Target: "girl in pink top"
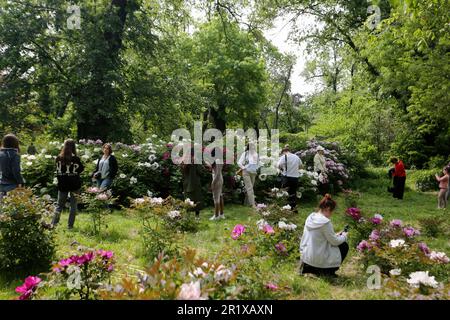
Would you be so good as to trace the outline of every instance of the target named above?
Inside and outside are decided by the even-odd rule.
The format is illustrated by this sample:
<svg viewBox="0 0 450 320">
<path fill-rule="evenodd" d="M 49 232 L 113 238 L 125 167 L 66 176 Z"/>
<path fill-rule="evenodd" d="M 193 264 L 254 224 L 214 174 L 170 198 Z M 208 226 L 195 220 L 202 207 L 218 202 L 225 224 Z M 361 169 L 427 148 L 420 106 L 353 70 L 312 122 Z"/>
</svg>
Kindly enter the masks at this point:
<svg viewBox="0 0 450 320">
<path fill-rule="evenodd" d="M 447 203 L 447 199 L 446 195 L 448 188 L 449 185 L 450 169 L 447 167 L 443 169 L 444 176 L 440 177 L 436 174 L 436 179 L 439 183 L 439 187 L 438 202 L 438 209 L 446 209 Z"/>
</svg>

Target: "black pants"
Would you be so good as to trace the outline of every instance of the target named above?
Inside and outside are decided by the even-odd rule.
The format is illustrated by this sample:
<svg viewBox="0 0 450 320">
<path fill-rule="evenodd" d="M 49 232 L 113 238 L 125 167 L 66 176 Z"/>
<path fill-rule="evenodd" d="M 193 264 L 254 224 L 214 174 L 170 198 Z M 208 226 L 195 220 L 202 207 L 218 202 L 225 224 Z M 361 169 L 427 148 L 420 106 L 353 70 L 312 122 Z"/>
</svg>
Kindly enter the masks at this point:
<svg viewBox="0 0 450 320">
<path fill-rule="evenodd" d="M 299 179 L 294 177 L 283 177 L 283 188 L 287 188 L 287 191 L 289 195 L 288 200 L 289 204 L 293 210 L 297 205 L 297 192 L 299 183 Z"/>
<path fill-rule="evenodd" d="M 393 191 L 393 197 L 399 199 L 403 199 L 404 191 L 405 187 L 406 177 L 394 177 L 393 182 L 394 186 Z"/>
<path fill-rule="evenodd" d="M 317 275 L 324 275 L 335 276 L 336 271 L 338 271 L 339 267 L 331 268 L 319 268 L 311 266 L 305 263 L 304 262 L 302 273 L 309 273 Z M 349 245 L 345 242 L 338 246 L 341 256 L 342 263 L 343 262 L 347 255 L 349 250 Z"/>
</svg>

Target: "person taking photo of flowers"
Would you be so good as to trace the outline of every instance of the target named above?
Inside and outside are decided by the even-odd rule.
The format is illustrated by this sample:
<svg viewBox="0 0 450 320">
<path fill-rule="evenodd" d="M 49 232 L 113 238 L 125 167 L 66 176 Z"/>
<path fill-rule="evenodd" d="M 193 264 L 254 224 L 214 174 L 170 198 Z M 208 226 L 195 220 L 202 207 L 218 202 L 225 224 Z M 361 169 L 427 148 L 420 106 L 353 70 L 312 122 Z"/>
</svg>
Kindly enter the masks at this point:
<svg viewBox="0 0 450 320">
<path fill-rule="evenodd" d="M 21 159 L 19 153 L 20 151 L 18 138 L 14 134 L 9 134 L 3 137 L 0 152 L 0 200 L 8 192 L 20 187 L 24 184 L 24 180 L 21 174 L 21 164 L 20 166 Z"/>
<path fill-rule="evenodd" d="M 299 181 L 300 174 L 299 170 L 302 165 L 301 159 L 296 155 L 290 152 L 290 148 L 288 144 L 282 149 L 282 153 L 277 164 L 279 169 L 282 171 L 282 188 L 287 188 L 289 196 L 289 204 L 292 211 L 296 213 L 298 212 L 296 208 L 297 204 L 297 192 Z"/>
<path fill-rule="evenodd" d="M 450 172 L 450 168 L 446 166 L 443 170 L 443 176 L 441 177 L 438 175 L 436 175 L 436 179 L 439 183 L 438 204 L 438 209 L 446 209 L 447 205 L 447 193 L 449 185 Z"/>
<path fill-rule="evenodd" d="M 339 269 L 347 255 L 349 248 L 347 241 L 347 234 L 346 230 L 336 234 L 331 221 L 331 217 L 336 207 L 336 202 L 327 193 L 320 202 L 317 211 L 310 214 L 306 220 L 300 246 L 301 259 L 300 270 L 300 274 L 310 273 L 317 275 L 321 275 L 336 276 L 335 272 Z"/>
<path fill-rule="evenodd" d="M 104 190 L 108 189 L 112 185 L 113 181 L 117 174 L 118 170 L 118 163 L 116 157 L 112 153 L 112 148 L 111 144 L 104 144 L 102 149 L 103 153 L 102 157 L 97 160 L 95 171 L 92 176 L 95 181 L 96 181 L 97 185 L 100 189 Z"/>
<path fill-rule="evenodd" d="M 77 209 L 77 199 L 76 197 L 80 190 L 82 185 L 80 174 L 84 171 L 84 167 L 80 159 L 77 155 L 75 141 L 71 139 L 65 141 L 64 146 L 56 159 L 56 168 L 58 184 L 58 193 L 57 208 L 52 223 L 55 227 L 59 222 L 61 213 L 65 206 L 67 200 L 70 196 L 70 212 L 68 222 L 68 228 L 72 229 L 74 225 Z"/>
</svg>

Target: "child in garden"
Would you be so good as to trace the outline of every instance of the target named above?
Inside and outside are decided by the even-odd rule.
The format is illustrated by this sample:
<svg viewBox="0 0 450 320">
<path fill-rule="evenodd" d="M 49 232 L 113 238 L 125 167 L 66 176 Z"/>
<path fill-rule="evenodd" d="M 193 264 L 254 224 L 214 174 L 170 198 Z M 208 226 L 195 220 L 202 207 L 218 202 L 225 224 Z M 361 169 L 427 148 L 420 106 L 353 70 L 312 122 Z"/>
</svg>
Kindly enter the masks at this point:
<svg viewBox="0 0 450 320">
<path fill-rule="evenodd" d="M 68 197 L 70 197 L 70 212 L 68 222 L 68 228 L 72 229 L 74 225 L 77 208 L 77 201 L 76 196 L 79 192 L 82 186 L 80 175 L 83 171 L 84 167 L 79 157 L 77 155 L 75 141 L 70 139 L 65 141 L 64 146 L 56 160 L 56 164 L 58 185 L 58 199 L 57 208 L 52 223 L 55 227 L 59 222 L 61 213 L 65 206 Z"/>
<path fill-rule="evenodd" d="M 300 274 L 309 273 L 317 275 L 323 275 L 336 276 L 335 272 L 339 269 L 347 254 L 349 249 L 347 242 L 347 232 L 335 233 L 330 219 L 336 207 L 336 202 L 327 193 L 320 202 L 317 211 L 310 214 L 306 220 L 303 234 L 300 245 L 301 261 Z"/>
<path fill-rule="evenodd" d="M 449 184 L 449 180 L 450 168 L 446 166 L 443 170 L 443 174 L 445 174 L 441 177 L 437 176 L 436 174 L 436 179 L 439 183 L 439 190 L 440 188 L 438 195 L 438 209 L 446 209 L 447 205 L 447 192 Z"/>
<path fill-rule="evenodd" d="M 2 146 L 0 150 L 0 201 L 3 196 L 8 192 L 20 187 L 24 184 L 24 180 L 21 174 L 20 160 L 19 149 L 19 141 L 17 137 L 12 134 L 7 134 L 2 140 Z"/>
</svg>

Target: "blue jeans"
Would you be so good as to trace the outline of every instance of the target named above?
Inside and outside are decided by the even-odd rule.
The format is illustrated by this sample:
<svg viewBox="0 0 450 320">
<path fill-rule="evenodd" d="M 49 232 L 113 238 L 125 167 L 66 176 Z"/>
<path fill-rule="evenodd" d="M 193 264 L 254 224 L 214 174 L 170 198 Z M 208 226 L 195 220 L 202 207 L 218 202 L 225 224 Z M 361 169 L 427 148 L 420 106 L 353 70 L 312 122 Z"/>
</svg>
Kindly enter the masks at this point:
<svg viewBox="0 0 450 320">
<path fill-rule="evenodd" d="M 109 178 L 104 178 L 106 179 L 97 179 L 97 184 L 98 188 L 103 189 L 107 189 L 111 186 L 113 181 Z"/>
<path fill-rule="evenodd" d="M 66 192 L 58 191 L 58 195 L 57 208 L 52 223 L 53 225 L 57 225 L 59 222 L 61 213 L 65 207 L 65 205 L 69 196 L 70 196 L 70 210 L 68 222 L 68 228 L 72 228 L 74 224 L 77 210 L 77 201 L 76 196 L 75 194 L 79 192 Z"/>
</svg>

